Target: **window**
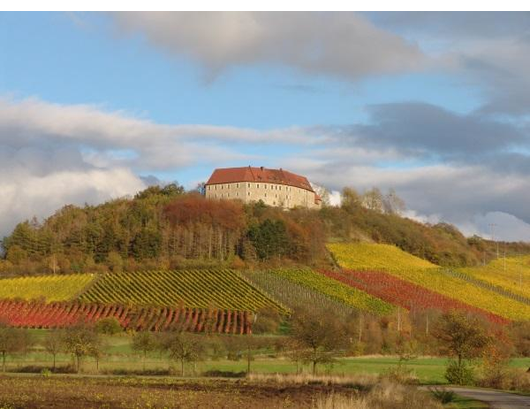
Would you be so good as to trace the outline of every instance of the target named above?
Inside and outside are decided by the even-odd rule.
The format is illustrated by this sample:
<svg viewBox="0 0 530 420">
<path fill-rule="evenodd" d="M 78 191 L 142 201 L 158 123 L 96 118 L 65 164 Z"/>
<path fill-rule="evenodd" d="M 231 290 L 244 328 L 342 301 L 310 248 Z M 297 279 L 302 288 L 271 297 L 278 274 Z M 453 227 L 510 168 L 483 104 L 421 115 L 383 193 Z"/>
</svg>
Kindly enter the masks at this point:
<svg viewBox="0 0 530 420">
<path fill-rule="evenodd" d="M 250 192 L 247 193 L 249 197 L 251 194 Z"/>
<path fill-rule="evenodd" d="M 221 185 L 221 189 L 223 189 L 223 187 L 225 186 Z"/>
<path fill-rule="evenodd" d="M 239 192 L 238 193 L 237 191 L 236 196 L 239 197 Z"/>
<path fill-rule="evenodd" d="M 215 185 L 215 190 L 217 190 L 217 185 Z"/>
<path fill-rule="evenodd" d="M 239 183 L 237 183 L 236 186 L 236 188 L 239 188 Z"/>
<path fill-rule="evenodd" d="M 247 187 L 250 188 L 251 186 L 250 182 L 249 184 L 248 182 Z"/>
<path fill-rule="evenodd" d="M 256 184 L 256 188 L 259 188 L 259 184 Z"/>
<path fill-rule="evenodd" d="M 279 190 L 281 190 L 281 186 L 279 186 Z"/>
<path fill-rule="evenodd" d="M 264 184 L 264 189 L 267 189 L 267 184 Z"/>
<path fill-rule="evenodd" d="M 267 197 L 267 193 L 265 193 L 264 195 L 265 199 Z"/>
</svg>

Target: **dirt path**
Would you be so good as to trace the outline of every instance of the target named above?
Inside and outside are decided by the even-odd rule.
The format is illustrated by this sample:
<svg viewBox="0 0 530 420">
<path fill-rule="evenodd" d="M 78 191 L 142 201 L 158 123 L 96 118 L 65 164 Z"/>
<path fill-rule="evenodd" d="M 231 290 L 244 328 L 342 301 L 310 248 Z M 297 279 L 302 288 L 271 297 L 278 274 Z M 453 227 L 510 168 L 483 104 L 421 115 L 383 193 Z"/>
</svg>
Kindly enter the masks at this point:
<svg viewBox="0 0 530 420">
<path fill-rule="evenodd" d="M 500 391 L 486 389 L 455 387 L 445 386 L 444 389 L 450 390 L 461 396 L 473 399 L 487 403 L 492 409 L 530 409 L 530 396 L 518 395 Z"/>
</svg>

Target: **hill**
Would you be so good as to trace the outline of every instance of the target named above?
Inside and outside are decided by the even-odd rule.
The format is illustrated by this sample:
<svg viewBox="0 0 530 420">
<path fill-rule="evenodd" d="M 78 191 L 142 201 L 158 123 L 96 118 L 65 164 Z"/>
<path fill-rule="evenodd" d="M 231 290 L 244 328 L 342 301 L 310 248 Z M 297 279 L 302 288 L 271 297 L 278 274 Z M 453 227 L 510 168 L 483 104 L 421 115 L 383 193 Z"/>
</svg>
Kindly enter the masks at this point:
<svg viewBox="0 0 530 420">
<path fill-rule="evenodd" d="M 177 185 L 172 184 L 165 187 L 151 187 L 132 198 L 122 198 L 99 205 L 82 207 L 66 206 L 41 223 L 36 220 L 22 222 L 1 242 L 5 253 L 0 260 L 0 274 L 6 276 L 53 273 L 89 273 L 196 268 L 214 268 L 269 267 L 301 264 L 316 267 L 331 267 L 333 263 L 326 248 L 326 242 L 353 242 L 383 243 L 394 245 L 411 254 L 443 267 L 471 267 L 490 261 L 495 257 L 498 244 L 477 237 L 466 238 L 453 226 L 442 223 L 432 226 L 401 217 L 391 206 L 367 206 L 353 196 L 351 190 L 344 191 L 342 207 L 325 207 L 320 210 L 295 209 L 286 211 L 259 203 L 247 205 L 237 201 L 207 200 L 198 193 L 185 191 Z M 525 243 L 500 243 L 508 256 L 530 254 L 530 245 Z"/>
</svg>

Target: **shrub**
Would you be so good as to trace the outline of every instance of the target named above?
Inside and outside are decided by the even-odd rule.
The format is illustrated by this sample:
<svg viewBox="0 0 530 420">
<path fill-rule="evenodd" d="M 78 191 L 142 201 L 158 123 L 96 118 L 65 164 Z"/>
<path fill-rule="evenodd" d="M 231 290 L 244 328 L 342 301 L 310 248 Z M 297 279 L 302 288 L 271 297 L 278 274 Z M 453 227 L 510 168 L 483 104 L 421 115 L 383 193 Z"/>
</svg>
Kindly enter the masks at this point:
<svg viewBox="0 0 530 420">
<path fill-rule="evenodd" d="M 470 385 L 474 383 L 474 368 L 466 363 L 459 363 L 451 359 L 446 370 L 445 377 L 451 384 L 464 385 Z"/>
<path fill-rule="evenodd" d="M 432 388 L 431 392 L 435 398 L 443 404 L 447 404 L 452 402 L 455 400 L 456 394 L 452 391 L 441 388 Z"/>
</svg>

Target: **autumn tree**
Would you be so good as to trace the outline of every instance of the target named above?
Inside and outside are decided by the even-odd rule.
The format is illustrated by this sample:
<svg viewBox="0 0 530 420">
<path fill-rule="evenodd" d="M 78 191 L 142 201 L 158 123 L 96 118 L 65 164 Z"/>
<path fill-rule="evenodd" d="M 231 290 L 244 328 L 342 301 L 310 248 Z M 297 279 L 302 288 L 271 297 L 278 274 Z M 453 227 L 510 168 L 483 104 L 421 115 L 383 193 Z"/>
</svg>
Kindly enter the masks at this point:
<svg viewBox="0 0 530 420">
<path fill-rule="evenodd" d="M 99 354 L 102 344 L 96 331 L 91 326 L 84 324 L 78 324 L 66 329 L 65 328 L 64 339 L 63 339 L 65 350 L 72 355 L 75 360 L 76 372 L 79 373 L 80 371 L 82 359 L 87 356 L 92 356 Z"/>
<path fill-rule="evenodd" d="M 395 190 L 392 187 L 388 192 L 383 199 L 383 208 L 385 213 L 391 214 L 395 214 L 400 215 L 405 211 L 406 207 L 405 202 L 402 198 L 398 196 Z"/>
<path fill-rule="evenodd" d="M 112 317 L 106 317 L 108 318 L 103 318 L 97 321 L 96 326 L 96 331 L 101 334 L 112 336 L 119 333 L 123 331 L 123 328 L 120 323 L 116 318 Z"/>
<path fill-rule="evenodd" d="M 442 315 L 439 319 L 433 333 L 444 351 L 451 359 L 446 371 L 446 377 L 449 382 L 462 385 L 471 383 L 473 380 L 473 370 L 470 364 L 471 361 L 481 356 L 485 348 L 490 342 L 491 338 L 488 334 L 480 319 L 468 315 L 460 312 L 451 312 Z"/>
<path fill-rule="evenodd" d="M 384 209 L 383 203 L 384 199 L 382 192 L 378 188 L 374 187 L 363 194 L 362 198 L 362 202 L 363 206 L 378 213 L 382 213 Z"/>
<path fill-rule="evenodd" d="M 136 334 L 135 334 L 132 340 L 132 349 L 142 353 L 143 365 L 143 371 L 145 371 L 145 366 L 147 354 L 153 351 L 157 348 L 159 343 L 157 339 L 153 333 L 149 331 L 142 331 Z"/>
<path fill-rule="evenodd" d="M 162 341 L 162 348 L 167 352 L 170 359 L 180 362 L 181 368 L 181 376 L 184 376 L 185 372 L 185 364 L 193 363 L 202 360 L 205 350 L 201 339 L 196 335 L 179 332 L 175 333 L 167 333 Z"/>
<path fill-rule="evenodd" d="M 316 374 L 317 366 L 321 364 L 329 364 L 334 362 L 338 353 L 345 345 L 346 337 L 344 327 L 333 314 L 326 313 L 299 311 L 293 315 L 292 324 L 292 336 L 294 347 L 303 349 L 302 356 L 302 360 L 306 363 L 311 364 L 313 374 Z"/>
<path fill-rule="evenodd" d="M 0 323 L 0 353 L 2 357 L 2 371 L 6 372 L 6 362 L 7 356 L 23 352 L 25 352 L 31 344 L 31 340 L 27 330 L 14 328 Z"/>
<path fill-rule="evenodd" d="M 360 207 L 362 203 L 362 199 L 358 192 L 353 188 L 349 187 L 345 187 L 342 191 L 341 196 L 341 208 L 349 212 L 353 212 Z"/>
<path fill-rule="evenodd" d="M 56 358 L 58 354 L 64 351 L 64 338 L 62 330 L 55 329 L 48 332 L 43 342 L 43 345 L 47 353 L 53 356 L 53 371 L 57 370 L 56 369 Z"/>
</svg>

